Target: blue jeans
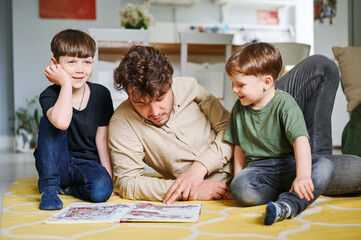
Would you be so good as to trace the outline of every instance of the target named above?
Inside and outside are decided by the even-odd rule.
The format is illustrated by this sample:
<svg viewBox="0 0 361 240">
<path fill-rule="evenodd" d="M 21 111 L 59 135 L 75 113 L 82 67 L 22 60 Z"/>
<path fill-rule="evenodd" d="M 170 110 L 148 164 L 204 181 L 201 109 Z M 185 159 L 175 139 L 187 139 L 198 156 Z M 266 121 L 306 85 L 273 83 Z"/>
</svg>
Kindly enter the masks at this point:
<svg viewBox="0 0 361 240">
<path fill-rule="evenodd" d="M 43 192 L 47 188 L 55 188 L 68 194 L 87 201 L 96 202 L 104 202 L 109 198 L 113 190 L 113 182 L 107 170 L 98 162 L 94 160 L 90 160 L 75 158 L 70 155 L 67 140 L 67 131 L 58 129 L 51 124 L 47 117 L 43 116 L 40 121 L 38 141 L 38 147 L 34 153 L 36 168 L 38 172 L 39 178 L 38 184 L 39 192 Z"/>
<path fill-rule="evenodd" d="M 352 193 L 361 193 L 361 158 L 353 155 L 332 155 L 332 139 L 331 118 L 336 92 L 338 88 L 340 80 L 339 71 L 336 64 L 325 56 L 319 55 L 314 55 L 307 58 L 298 64 L 289 72 L 285 75 L 276 83 L 276 87 L 290 93 L 294 98 L 303 112 L 310 138 L 311 151 L 313 156 L 323 156 L 331 160 L 335 166 L 335 176 L 323 193 L 325 195 L 336 195 Z"/>
<path fill-rule="evenodd" d="M 332 162 L 326 158 L 322 157 L 316 157 L 312 159 L 312 171 L 311 176 L 314 186 L 314 198 L 308 201 L 304 198 L 302 199 L 293 191 L 289 192 L 289 191 L 296 176 L 296 162 L 294 157 L 290 157 L 286 158 L 273 158 L 255 161 L 237 174 L 234 178 L 231 184 L 232 197 L 242 206 L 252 206 L 266 204 L 272 201 L 283 202 L 289 204 L 292 209 L 291 217 L 296 216 L 304 210 L 314 201 L 319 197 L 328 185 L 334 174 L 334 166 Z"/>
</svg>

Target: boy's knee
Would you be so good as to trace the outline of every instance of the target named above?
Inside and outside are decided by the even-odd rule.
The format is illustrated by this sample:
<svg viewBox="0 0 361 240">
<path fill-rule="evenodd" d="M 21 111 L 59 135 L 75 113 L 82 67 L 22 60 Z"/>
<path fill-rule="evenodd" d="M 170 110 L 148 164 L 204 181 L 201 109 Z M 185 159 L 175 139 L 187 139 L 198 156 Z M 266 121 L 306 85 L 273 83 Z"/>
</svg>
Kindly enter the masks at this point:
<svg viewBox="0 0 361 240">
<path fill-rule="evenodd" d="M 95 203 L 104 202 L 108 200 L 110 198 L 112 191 L 107 191 L 109 190 L 101 189 L 103 190 L 95 191 L 90 195 L 90 201 Z"/>
<path fill-rule="evenodd" d="M 113 191 L 113 182 L 110 177 L 102 177 L 102 178 L 93 183 L 93 185 L 90 191 L 89 197 L 90 199 L 89 200 L 93 202 L 104 202 L 108 200 L 111 195 Z"/>
<path fill-rule="evenodd" d="M 254 188 L 256 186 L 252 186 L 252 183 L 247 180 L 247 178 L 242 177 L 238 177 L 233 180 L 231 184 L 231 192 L 233 199 L 234 199 L 242 206 L 251 206 L 260 205 L 261 203 L 261 199 L 259 199 L 259 196 Z"/>
<path fill-rule="evenodd" d="M 253 194 L 249 194 L 246 192 L 236 191 L 232 191 L 232 195 L 233 199 L 237 201 L 237 204 L 238 202 L 240 206 L 248 207 L 253 206 L 260 205 L 260 204 L 257 198 Z"/>
</svg>

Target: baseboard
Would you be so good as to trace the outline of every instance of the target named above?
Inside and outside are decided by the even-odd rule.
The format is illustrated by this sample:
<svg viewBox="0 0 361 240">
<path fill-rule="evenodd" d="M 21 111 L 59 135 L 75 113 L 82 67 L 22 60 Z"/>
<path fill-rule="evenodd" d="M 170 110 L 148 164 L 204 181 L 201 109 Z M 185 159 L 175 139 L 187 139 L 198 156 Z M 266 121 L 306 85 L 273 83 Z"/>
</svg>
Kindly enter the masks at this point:
<svg viewBox="0 0 361 240">
<path fill-rule="evenodd" d="M 14 150 L 14 137 L 9 135 L 0 135 L 0 150 Z"/>
</svg>

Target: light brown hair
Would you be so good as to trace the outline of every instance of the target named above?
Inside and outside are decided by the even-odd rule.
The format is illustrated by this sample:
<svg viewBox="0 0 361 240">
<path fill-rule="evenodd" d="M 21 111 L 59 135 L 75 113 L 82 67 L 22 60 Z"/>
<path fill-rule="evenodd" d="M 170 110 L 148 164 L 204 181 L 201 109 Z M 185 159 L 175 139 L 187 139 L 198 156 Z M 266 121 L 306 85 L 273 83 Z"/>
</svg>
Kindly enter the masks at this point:
<svg viewBox="0 0 361 240">
<path fill-rule="evenodd" d="M 243 45 L 236 50 L 228 60 L 225 67 L 226 72 L 228 76 L 232 76 L 238 74 L 251 75 L 258 76 L 267 75 L 271 75 L 275 82 L 282 68 L 282 59 L 279 50 L 271 44 L 267 43 L 259 42 L 261 43 L 248 43 Z"/>
</svg>

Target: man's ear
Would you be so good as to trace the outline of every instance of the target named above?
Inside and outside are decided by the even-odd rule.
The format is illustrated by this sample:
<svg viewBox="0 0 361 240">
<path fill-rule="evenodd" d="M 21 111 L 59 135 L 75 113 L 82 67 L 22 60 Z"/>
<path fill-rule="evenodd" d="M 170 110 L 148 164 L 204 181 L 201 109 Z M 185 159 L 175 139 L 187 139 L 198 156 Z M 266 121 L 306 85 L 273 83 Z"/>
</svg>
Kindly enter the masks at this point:
<svg viewBox="0 0 361 240">
<path fill-rule="evenodd" d="M 55 65 L 58 64 L 56 59 L 53 57 L 51 57 L 51 65 Z"/>
<path fill-rule="evenodd" d="M 265 75 L 263 79 L 264 85 L 264 90 L 266 90 L 272 86 L 274 82 L 274 80 L 272 76 L 270 75 Z"/>
</svg>

